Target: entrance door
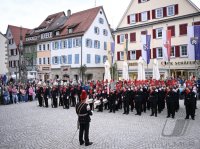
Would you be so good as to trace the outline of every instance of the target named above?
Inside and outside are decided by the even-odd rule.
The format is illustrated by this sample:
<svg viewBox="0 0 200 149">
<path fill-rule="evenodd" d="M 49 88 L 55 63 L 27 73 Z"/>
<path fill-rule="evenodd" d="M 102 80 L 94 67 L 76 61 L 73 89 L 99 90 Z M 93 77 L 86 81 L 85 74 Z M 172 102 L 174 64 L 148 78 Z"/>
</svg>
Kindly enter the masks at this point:
<svg viewBox="0 0 200 149">
<path fill-rule="evenodd" d="M 47 81 L 49 79 L 49 75 L 47 74 L 45 74 L 44 77 L 44 81 Z"/>
</svg>

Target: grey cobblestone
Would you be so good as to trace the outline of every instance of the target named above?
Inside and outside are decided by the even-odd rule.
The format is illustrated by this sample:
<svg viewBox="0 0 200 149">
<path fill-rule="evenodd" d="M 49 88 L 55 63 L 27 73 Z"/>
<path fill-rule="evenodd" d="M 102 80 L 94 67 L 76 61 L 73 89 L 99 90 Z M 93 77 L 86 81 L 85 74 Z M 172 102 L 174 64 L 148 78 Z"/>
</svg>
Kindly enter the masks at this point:
<svg viewBox="0 0 200 149">
<path fill-rule="evenodd" d="M 15 105 L 0 106 L 0 148 L 3 149 L 57 149 L 76 149 L 80 148 L 103 149 L 173 149 L 200 149 L 200 110 L 196 109 L 196 120 L 184 120 L 185 116 L 185 111 L 182 100 L 180 103 L 181 107 L 178 113 L 176 113 L 175 119 L 166 119 L 166 109 L 156 117 L 150 117 L 150 110 L 140 116 L 135 116 L 135 111 L 130 113 L 129 115 L 122 115 L 123 111 L 120 110 L 115 113 L 108 113 L 108 111 L 104 111 L 103 113 L 94 112 L 92 119 L 90 130 L 90 140 L 95 143 L 90 147 L 80 146 L 78 140 L 78 131 L 72 141 L 72 139 L 75 133 L 76 129 L 77 116 L 76 116 L 74 107 L 67 110 L 61 107 L 53 109 L 51 108 L 45 108 L 37 107 L 35 101 L 33 102 L 23 103 Z M 200 107 L 200 103 L 198 100 L 198 107 Z"/>
</svg>

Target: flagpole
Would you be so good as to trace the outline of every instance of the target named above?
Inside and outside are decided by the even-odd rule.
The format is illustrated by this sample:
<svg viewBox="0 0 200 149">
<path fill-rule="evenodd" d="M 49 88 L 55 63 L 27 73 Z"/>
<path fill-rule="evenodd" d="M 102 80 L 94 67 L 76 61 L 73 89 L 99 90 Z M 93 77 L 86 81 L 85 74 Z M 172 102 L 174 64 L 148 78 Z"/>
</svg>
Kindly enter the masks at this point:
<svg viewBox="0 0 200 149">
<path fill-rule="evenodd" d="M 195 77 L 197 77 L 197 70 L 198 66 L 197 68 L 198 64 L 197 66 L 196 56 L 195 43 L 194 45 L 194 50 L 195 64 Z M 195 39 L 195 30 L 194 17 L 193 18 L 193 27 L 194 37 Z"/>
</svg>

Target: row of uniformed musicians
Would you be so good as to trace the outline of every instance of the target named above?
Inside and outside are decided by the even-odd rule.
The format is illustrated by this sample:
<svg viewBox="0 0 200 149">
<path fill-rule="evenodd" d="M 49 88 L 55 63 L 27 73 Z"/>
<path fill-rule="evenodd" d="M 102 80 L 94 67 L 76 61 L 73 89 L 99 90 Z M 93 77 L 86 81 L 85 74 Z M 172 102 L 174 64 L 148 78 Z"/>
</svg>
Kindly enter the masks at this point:
<svg viewBox="0 0 200 149">
<path fill-rule="evenodd" d="M 167 118 L 171 117 L 173 118 L 175 117 L 175 113 L 178 112 L 179 108 L 179 103 L 180 95 L 184 96 L 184 102 L 186 109 L 186 119 L 188 119 L 190 115 L 193 120 L 195 116 L 196 102 L 197 98 L 192 86 L 188 87 L 186 87 L 180 94 L 180 91 L 178 87 L 178 85 L 166 87 L 165 85 L 157 87 L 153 86 L 149 87 L 150 86 L 127 87 L 126 87 L 120 90 L 110 90 L 108 94 L 106 90 L 99 91 L 91 90 L 90 90 L 88 94 L 89 94 L 88 101 L 91 107 L 91 109 L 98 108 L 98 112 L 102 112 L 104 106 L 104 109 L 108 109 L 110 113 L 111 112 L 115 113 L 118 109 L 122 109 L 123 107 L 124 113 L 122 114 L 129 114 L 130 110 L 132 113 L 134 108 L 136 109 L 136 114 L 134 115 L 138 115 L 141 116 L 142 112 L 146 113 L 146 109 L 151 110 L 151 115 L 149 116 L 153 116 L 157 117 L 157 113 L 161 113 L 166 106 L 167 108 Z"/>
<path fill-rule="evenodd" d="M 108 94 L 107 89 L 103 90 L 99 89 L 100 90 L 92 89 L 88 90 L 88 102 L 92 109 L 98 109 L 98 112 L 103 112 L 103 109 L 107 110 L 114 113 L 119 110 L 123 108 L 124 112 L 123 114 L 129 114 L 130 110 L 132 113 L 134 108 L 136 111 L 136 115 L 140 115 L 147 110 L 151 110 L 151 116 L 157 117 L 157 113 L 161 113 L 166 105 L 167 109 L 167 118 L 171 117 L 174 118 L 176 113 L 179 109 L 179 104 L 180 92 L 178 86 L 172 86 L 166 87 L 165 85 L 161 86 L 156 86 L 158 87 L 145 85 L 143 86 L 127 86 L 117 90 L 109 90 Z M 48 97 L 51 96 L 51 104 L 55 109 L 58 105 L 58 98 L 59 100 L 59 106 L 64 106 L 62 107 L 67 109 L 71 106 L 75 106 L 78 101 L 79 101 L 81 92 L 82 90 L 81 86 L 77 86 L 67 85 L 61 86 L 53 85 L 52 89 L 44 84 L 43 86 L 38 86 L 37 91 L 37 95 L 39 103 L 39 106 L 43 106 L 48 107 Z M 196 102 L 196 95 L 191 85 L 190 87 L 185 89 L 181 94 L 186 98 L 184 103 L 186 108 L 186 119 L 188 119 L 190 115 L 193 120 L 195 116 Z"/>
<path fill-rule="evenodd" d="M 37 87 L 37 96 L 39 104 L 40 107 L 44 106 L 47 107 L 49 106 L 48 99 L 49 98 L 51 98 L 51 104 L 52 108 L 57 108 L 59 103 L 59 106 L 63 106 L 63 108 L 69 109 L 71 105 L 72 106 L 75 107 L 76 103 L 80 100 L 80 96 L 81 92 L 82 91 L 81 86 L 68 86 L 70 85 L 59 86 L 54 84 L 52 87 L 48 86 L 44 83 L 43 85 L 39 84 Z"/>
</svg>

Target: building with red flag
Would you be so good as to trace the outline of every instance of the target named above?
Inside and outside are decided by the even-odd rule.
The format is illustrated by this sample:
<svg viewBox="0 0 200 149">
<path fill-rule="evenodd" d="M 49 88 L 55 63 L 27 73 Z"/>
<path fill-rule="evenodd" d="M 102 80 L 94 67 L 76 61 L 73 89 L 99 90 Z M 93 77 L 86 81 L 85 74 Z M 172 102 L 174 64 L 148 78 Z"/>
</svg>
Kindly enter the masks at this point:
<svg viewBox="0 0 200 149">
<path fill-rule="evenodd" d="M 132 80 L 137 78 L 137 62 L 139 58 L 142 54 L 142 48 L 145 46 L 141 44 L 141 35 L 151 35 L 150 55 L 151 57 L 150 64 L 147 66 L 146 64 L 146 77 L 152 77 L 153 59 L 158 59 L 161 78 L 165 78 L 169 76 L 190 78 L 190 76 L 195 75 L 198 66 L 200 66 L 200 62 L 198 60 L 196 64 L 194 60 L 189 59 L 190 49 L 187 47 L 190 42 L 188 31 L 188 27 L 195 25 L 200 25 L 200 10 L 194 3 L 189 0 L 167 0 L 163 1 L 153 0 L 131 0 L 131 1 L 119 23 L 115 32 L 115 54 L 118 72 L 119 79 L 122 77 L 123 63 L 125 56 L 124 44 L 126 36 L 128 41 L 127 48 L 127 56 L 129 67 L 129 76 Z M 164 48 L 170 46 L 166 46 L 166 43 L 163 43 L 163 30 L 171 30 L 171 43 L 170 41 L 171 48 L 170 57 L 170 61 L 164 59 Z"/>
</svg>

